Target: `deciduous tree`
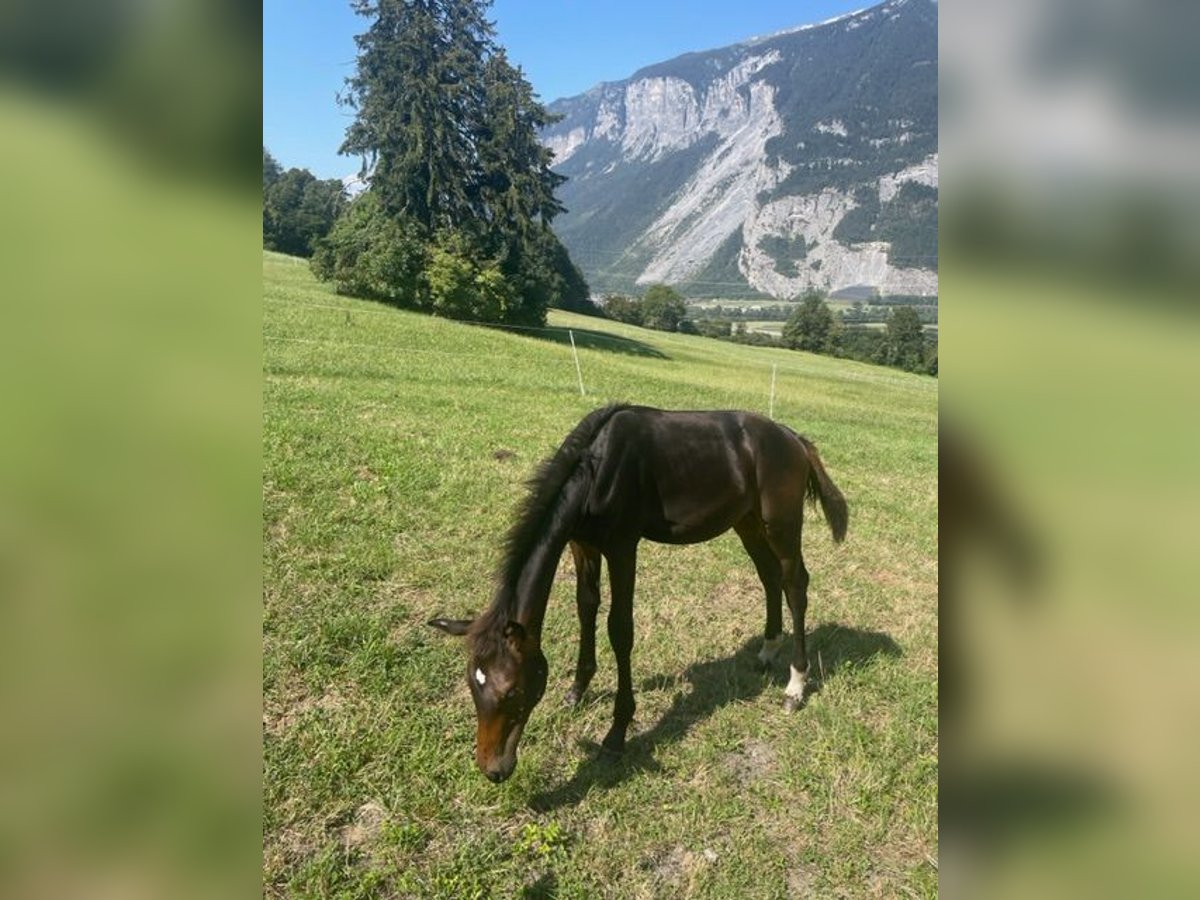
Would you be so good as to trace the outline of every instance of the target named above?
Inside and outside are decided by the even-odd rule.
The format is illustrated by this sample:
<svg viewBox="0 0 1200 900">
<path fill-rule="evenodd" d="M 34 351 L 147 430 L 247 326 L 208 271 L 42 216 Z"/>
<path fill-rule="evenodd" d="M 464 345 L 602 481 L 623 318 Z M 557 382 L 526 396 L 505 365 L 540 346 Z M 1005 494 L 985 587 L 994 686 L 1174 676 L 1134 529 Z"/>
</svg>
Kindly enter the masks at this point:
<svg viewBox="0 0 1200 900">
<path fill-rule="evenodd" d="M 319 180 L 306 169 L 293 168 L 283 172 L 264 147 L 263 243 L 266 248 L 297 256 L 310 256 L 316 248 L 317 242 L 330 231 L 345 205 L 346 199 L 342 183 L 337 179 Z"/>
<path fill-rule="evenodd" d="M 683 297 L 676 290 L 665 284 L 654 284 L 647 289 L 641 301 L 642 318 L 645 327 L 666 331 L 676 331 L 680 323 L 686 316 L 686 307 Z"/>
<path fill-rule="evenodd" d="M 782 336 L 784 345 L 790 348 L 818 353 L 832 353 L 834 349 L 834 317 L 820 292 L 810 289 L 805 295 L 799 306 L 792 312 L 784 326 Z"/>
<path fill-rule="evenodd" d="M 888 364 L 913 372 L 925 371 L 925 343 L 923 329 L 917 311 L 910 306 L 899 306 L 893 308 L 887 322 L 885 344 Z"/>
</svg>

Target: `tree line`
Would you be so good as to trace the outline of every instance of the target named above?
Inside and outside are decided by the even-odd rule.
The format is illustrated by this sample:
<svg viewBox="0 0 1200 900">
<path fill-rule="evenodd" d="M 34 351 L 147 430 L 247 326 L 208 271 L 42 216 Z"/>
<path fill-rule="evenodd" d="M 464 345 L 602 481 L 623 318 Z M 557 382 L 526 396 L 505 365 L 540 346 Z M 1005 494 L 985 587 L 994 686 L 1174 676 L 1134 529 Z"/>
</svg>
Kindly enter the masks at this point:
<svg viewBox="0 0 1200 900">
<path fill-rule="evenodd" d="M 308 169 L 292 168 L 285 171 L 264 145 L 263 150 L 263 244 L 265 248 L 295 256 L 311 257 L 319 241 L 327 235 L 347 204 L 346 192 L 340 179 L 318 180 Z"/>
<path fill-rule="evenodd" d="M 886 323 L 890 318 L 894 309 L 902 306 L 914 310 L 921 324 L 938 324 L 938 309 L 936 305 L 927 303 L 919 304 L 900 303 L 887 305 L 881 304 L 864 305 L 860 303 L 855 303 L 849 308 L 841 310 L 839 314 L 844 324 L 849 325 L 853 324 Z"/>
<path fill-rule="evenodd" d="M 676 290 L 665 284 L 650 285 L 641 298 L 617 294 L 605 295 L 602 306 L 603 314 L 611 319 L 652 329 L 692 334 L 758 346 L 782 347 L 891 366 L 913 372 L 937 375 L 937 338 L 925 333 L 917 306 L 911 303 L 898 303 L 890 308 L 883 329 L 864 328 L 843 322 L 841 314 L 831 311 L 822 292 L 809 290 L 785 321 L 781 337 L 747 330 L 745 323 L 723 318 L 690 318 L 685 300 Z"/>
<path fill-rule="evenodd" d="M 663 331 L 697 333 L 691 321 L 687 316 L 687 309 L 683 296 L 677 291 L 666 284 L 654 284 L 649 286 L 641 298 L 618 294 L 606 294 L 602 302 L 602 312 L 608 318 L 625 323 Z"/>
<path fill-rule="evenodd" d="M 721 319 L 703 319 L 694 324 L 698 333 L 715 338 L 762 346 L 776 346 L 891 366 L 907 371 L 938 375 L 937 337 L 926 333 L 915 304 L 894 305 L 887 314 L 883 329 L 862 327 L 843 321 L 842 315 L 831 310 L 822 293 L 810 289 L 783 325 L 781 337 L 747 330 L 744 323 Z"/>
<path fill-rule="evenodd" d="M 827 306 L 823 293 L 810 289 L 784 326 L 782 336 L 782 345 L 795 349 L 844 357 L 891 366 L 911 372 L 918 372 L 937 375 L 937 337 L 927 337 L 916 307 L 912 305 L 894 305 L 888 314 L 884 330 L 849 326 Z"/>
</svg>

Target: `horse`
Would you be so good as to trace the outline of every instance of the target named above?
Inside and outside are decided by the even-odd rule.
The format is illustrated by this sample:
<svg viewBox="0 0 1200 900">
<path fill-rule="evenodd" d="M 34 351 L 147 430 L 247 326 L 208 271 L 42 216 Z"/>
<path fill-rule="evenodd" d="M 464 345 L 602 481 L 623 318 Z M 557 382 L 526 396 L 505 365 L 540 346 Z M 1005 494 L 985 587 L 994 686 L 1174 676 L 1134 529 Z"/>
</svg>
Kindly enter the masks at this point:
<svg viewBox="0 0 1200 900">
<path fill-rule="evenodd" d="M 467 681 L 477 714 L 476 765 L 494 784 L 506 780 L 516 768 L 518 744 L 529 715 L 544 694 L 549 669 L 541 647 L 544 615 L 558 561 L 569 543 L 577 576 L 576 601 L 580 632 L 577 666 L 565 701 L 578 705 L 596 671 L 595 644 L 601 557 L 607 561 L 612 596 L 606 627 L 617 664 L 618 682 L 612 724 L 601 749 L 620 755 L 636 708 L 630 666 L 635 627 L 632 614 L 637 548 L 642 538 L 671 545 L 708 541 L 733 528 L 753 562 L 766 594 L 765 639 L 758 660 L 768 668 L 783 647 L 781 593 L 787 597 L 793 624 L 793 644 L 784 707 L 788 713 L 803 705 L 808 668 L 805 644 L 808 573 L 800 550 L 804 501 L 819 502 L 836 543 L 844 540 L 849 508 L 809 440 L 763 416 L 746 411 L 672 411 L 622 404 L 597 409 L 584 417 L 536 472 L 505 542 L 491 605 L 474 620 L 435 618 L 428 625 L 468 640 Z"/>
</svg>

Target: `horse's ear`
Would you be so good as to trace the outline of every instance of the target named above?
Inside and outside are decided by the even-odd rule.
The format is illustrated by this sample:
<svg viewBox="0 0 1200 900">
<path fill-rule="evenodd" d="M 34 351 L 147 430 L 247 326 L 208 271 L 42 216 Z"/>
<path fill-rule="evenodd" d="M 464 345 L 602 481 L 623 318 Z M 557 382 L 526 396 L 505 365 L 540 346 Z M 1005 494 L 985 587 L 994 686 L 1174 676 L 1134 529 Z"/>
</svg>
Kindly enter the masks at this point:
<svg viewBox="0 0 1200 900">
<path fill-rule="evenodd" d="M 510 620 L 506 625 L 503 631 L 503 635 L 508 643 L 511 650 L 515 653 L 521 653 L 527 634 L 525 629 L 518 621 Z"/>
<path fill-rule="evenodd" d="M 461 620 L 442 618 L 435 618 L 428 621 L 428 625 L 455 636 L 461 636 L 466 634 L 471 624 L 471 620 Z"/>
</svg>

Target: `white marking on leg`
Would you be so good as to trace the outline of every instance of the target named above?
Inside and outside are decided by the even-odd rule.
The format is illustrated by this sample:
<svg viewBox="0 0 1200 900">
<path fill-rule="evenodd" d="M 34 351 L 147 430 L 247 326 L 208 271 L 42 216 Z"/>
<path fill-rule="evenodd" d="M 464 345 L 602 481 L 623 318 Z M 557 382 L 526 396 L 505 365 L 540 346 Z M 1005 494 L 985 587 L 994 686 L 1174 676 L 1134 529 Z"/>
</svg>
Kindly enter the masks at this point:
<svg viewBox="0 0 1200 900">
<path fill-rule="evenodd" d="M 786 695 L 799 701 L 803 699 L 806 685 L 806 675 L 797 670 L 793 665 L 790 668 L 791 675 L 789 683 L 785 691 Z"/>
<path fill-rule="evenodd" d="M 486 677 L 484 673 L 481 668 L 476 668 L 474 675 L 475 679 L 480 686 L 485 685 L 486 681 Z"/>
<path fill-rule="evenodd" d="M 788 637 L 782 633 L 771 639 L 765 639 L 763 646 L 760 650 L 758 656 L 759 661 L 764 665 L 769 665 L 778 655 Z"/>
</svg>

